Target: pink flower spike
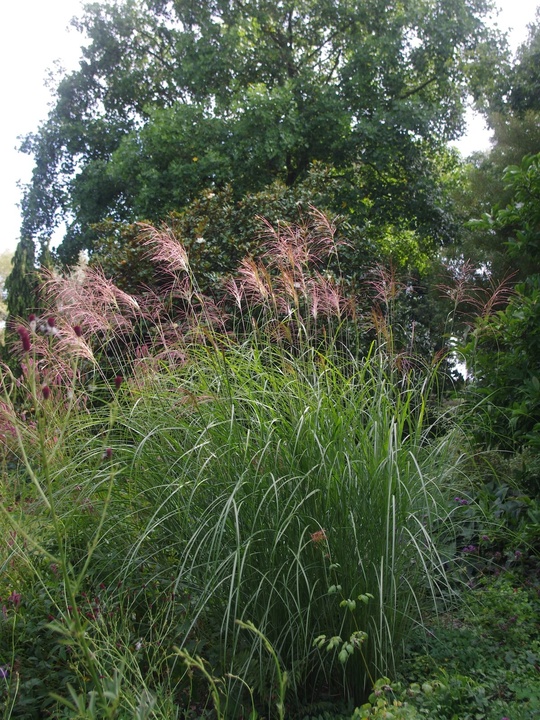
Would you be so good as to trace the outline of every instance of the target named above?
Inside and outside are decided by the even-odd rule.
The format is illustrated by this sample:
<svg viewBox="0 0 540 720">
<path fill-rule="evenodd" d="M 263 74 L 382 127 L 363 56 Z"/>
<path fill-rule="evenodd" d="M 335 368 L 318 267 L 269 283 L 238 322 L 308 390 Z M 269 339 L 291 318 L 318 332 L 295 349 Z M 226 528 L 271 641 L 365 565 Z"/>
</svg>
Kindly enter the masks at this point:
<svg viewBox="0 0 540 720">
<path fill-rule="evenodd" d="M 24 326 L 19 326 L 17 329 L 17 333 L 18 333 L 21 341 L 24 352 L 29 352 L 31 347 L 30 338 L 28 331 Z"/>
<path fill-rule="evenodd" d="M 77 337 L 81 337 L 82 335 L 82 330 L 80 325 L 75 325 L 73 328 L 74 332 Z"/>
<path fill-rule="evenodd" d="M 119 389 L 123 381 L 123 377 L 121 375 L 117 375 L 114 381 L 116 389 Z"/>
<path fill-rule="evenodd" d="M 54 328 L 56 323 L 55 322 L 55 318 L 52 316 L 50 316 L 47 320 L 47 324 L 50 328 Z"/>
<path fill-rule="evenodd" d="M 43 385 L 41 389 L 44 400 L 48 400 L 50 396 L 51 391 L 49 386 L 47 385 Z"/>
</svg>

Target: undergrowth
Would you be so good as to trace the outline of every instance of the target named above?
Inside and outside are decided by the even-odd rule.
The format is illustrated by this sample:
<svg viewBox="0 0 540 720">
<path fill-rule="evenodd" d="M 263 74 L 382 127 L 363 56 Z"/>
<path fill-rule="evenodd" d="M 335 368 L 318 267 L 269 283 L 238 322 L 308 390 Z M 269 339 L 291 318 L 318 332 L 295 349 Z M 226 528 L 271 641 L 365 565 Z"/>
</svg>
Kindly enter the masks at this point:
<svg viewBox="0 0 540 720">
<path fill-rule="evenodd" d="M 439 364 L 426 364 L 394 346 L 390 292 L 369 318 L 358 316 L 353 301 L 343 295 L 339 280 L 324 273 L 324 259 L 337 251 L 336 229 L 314 210 L 308 227 L 267 228 L 267 251 L 259 260 L 247 259 L 224 290 L 222 302 L 202 296 L 182 244 L 166 229 L 145 228 L 149 250 L 164 277 L 160 295 L 128 296 L 94 270 L 71 278 L 51 277 L 44 281 L 50 313 L 19 322 L 20 374 L 4 369 L 0 424 L 6 452 L 1 522 L 8 541 L 2 549 L 1 678 L 5 718 L 82 718 L 301 717 L 301 708 L 330 705 L 361 717 L 412 717 L 413 708 L 394 692 L 389 716 L 385 676 L 396 677 L 412 639 L 424 636 L 434 617 L 449 612 L 457 603 L 461 581 L 448 572 L 457 565 L 463 524 L 456 511 L 455 492 L 466 493 L 480 523 L 486 523 L 464 471 L 466 437 L 438 405 Z"/>
</svg>

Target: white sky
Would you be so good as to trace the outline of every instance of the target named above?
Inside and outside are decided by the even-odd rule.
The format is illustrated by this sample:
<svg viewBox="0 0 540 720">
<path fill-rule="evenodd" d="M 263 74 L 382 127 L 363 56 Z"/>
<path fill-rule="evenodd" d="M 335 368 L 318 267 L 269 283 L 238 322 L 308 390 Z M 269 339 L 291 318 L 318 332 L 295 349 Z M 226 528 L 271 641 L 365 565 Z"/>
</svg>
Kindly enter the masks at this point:
<svg viewBox="0 0 540 720">
<path fill-rule="evenodd" d="M 74 69 L 77 65 L 82 37 L 69 24 L 70 19 L 80 13 L 82 0 L 3 0 L 0 11 L 0 25 L 3 29 L 0 47 L 0 97 L 4 98 L 2 115 L 0 121 L 0 216 L 2 220 L 0 235 L 0 252 L 14 249 L 19 238 L 20 213 L 17 205 L 21 198 L 18 182 L 27 183 L 31 178 L 32 159 L 17 151 L 19 137 L 36 130 L 39 124 L 47 116 L 50 94 L 45 83 L 49 70 L 54 69 L 56 61 L 65 69 Z M 497 21 L 500 28 L 511 31 L 510 38 L 513 49 L 527 37 L 526 25 L 533 20 L 538 0 L 496 0 L 502 11 Z M 489 147 L 489 137 L 481 120 L 471 120 L 468 134 L 458 145 L 464 154 Z"/>
</svg>

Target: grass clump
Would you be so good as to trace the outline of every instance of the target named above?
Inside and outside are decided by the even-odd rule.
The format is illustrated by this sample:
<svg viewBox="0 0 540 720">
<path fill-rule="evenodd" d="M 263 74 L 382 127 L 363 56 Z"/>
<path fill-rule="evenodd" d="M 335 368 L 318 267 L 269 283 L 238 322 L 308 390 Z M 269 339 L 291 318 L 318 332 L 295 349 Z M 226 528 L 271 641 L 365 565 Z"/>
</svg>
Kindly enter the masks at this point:
<svg viewBox="0 0 540 720">
<path fill-rule="evenodd" d="M 50 280 L 51 301 L 62 308 L 43 328 L 21 325 L 23 376 L 17 381 L 5 371 L 3 422 L 9 427 L 12 461 L 25 478 L 13 494 L 11 511 L 4 505 L 3 523 L 17 537 L 17 551 L 2 555 L 3 568 L 10 568 L 20 603 L 5 613 L 5 628 L 16 617 L 27 624 L 34 612 L 30 595 L 43 591 L 48 618 L 44 632 L 55 634 L 56 647 L 68 648 L 70 673 L 62 678 L 51 666 L 53 696 L 36 699 L 56 717 L 172 717 L 203 713 L 211 704 L 219 716 L 283 716 L 286 708 L 322 701 L 357 704 L 365 700 L 378 677 L 395 673 L 406 640 L 425 625 L 425 616 L 451 595 L 442 548 L 452 533 L 448 497 L 460 460 L 457 429 L 440 436 L 429 419 L 438 371 L 397 353 L 378 313 L 376 338 L 367 343 L 351 302 L 343 297 L 338 282 L 320 272 L 324 257 L 336 251 L 335 228 L 314 212 L 310 228 L 269 229 L 268 253 L 259 261 L 246 260 L 220 305 L 200 294 L 183 246 L 168 231 L 146 230 L 151 251 L 168 279 L 165 305 L 152 296 L 130 298 L 92 271 L 82 280 Z M 7 700 L 21 709 L 20 685 L 34 668 L 28 650 L 4 634 Z"/>
<path fill-rule="evenodd" d="M 133 440 L 125 456 L 131 500 L 114 515 L 137 518 L 138 540 L 127 550 L 122 572 L 129 574 L 138 562 L 163 563 L 174 558 L 175 588 L 197 597 L 187 635 L 214 649 L 220 668 L 243 677 L 266 692 L 271 673 L 263 656 L 235 627 L 235 620 L 250 621 L 272 642 L 284 666 L 291 671 L 291 684 L 304 692 L 312 686 L 340 693 L 344 685 L 352 696 L 360 698 L 375 676 L 393 667 L 402 639 L 420 619 L 426 598 L 440 597 L 445 584 L 444 569 L 433 539 L 445 507 L 439 484 L 451 470 L 449 443 L 431 443 L 422 424 L 426 400 L 421 388 L 405 385 L 396 392 L 377 353 L 362 360 L 336 358 L 311 352 L 301 358 L 288 355 L 281 349 L 266 348 L 264 353 L 245 344 L 215 354 L 214 348 L 199 349 L 190 368 L 180 378 L 181 392 L 192 400 L 176 409 L 155 377 L 152 394 L 140 397 L 124 430 Z M 368 636 L 343 662 L 342 645 L 360 630 Z M 320 634 L 344 639 L 329 652 L 313 646 Z M 212 637 L 216 631 L 221 640 L 217 647 Z"/>
</svg>

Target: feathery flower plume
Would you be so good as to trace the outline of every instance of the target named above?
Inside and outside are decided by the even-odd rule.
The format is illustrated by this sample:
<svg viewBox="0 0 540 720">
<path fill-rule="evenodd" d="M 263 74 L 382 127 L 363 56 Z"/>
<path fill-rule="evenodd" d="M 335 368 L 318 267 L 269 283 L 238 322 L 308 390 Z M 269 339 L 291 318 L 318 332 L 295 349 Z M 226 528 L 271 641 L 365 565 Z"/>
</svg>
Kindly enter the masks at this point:
<svg viewBox="0 0 540 720">
<path fill-rule="evenodd" d="M 95 362 L 94 354 L 89 344 L 82 335 L 82 331 L 79 325 L 72 327 L 68 325 L 60 329 L 58 334 L 59 340 L 56 354 L 58 358 L 83 358 L 93 363 Z"/>
<path fill-rule="evenodd" d="M 375 299 L 387 305 L 391 303 L 405 288 L 405 284 L 397 278 L 397 274 L 395 269 L 392 265 L 388 268 L 381 264 L 377 264 L 372 272 L 373 278 L 368 284 L 375 290 Z"/>
<path fill-rule="evenodd" d="M 508 285 L 512 275 L 506 277 L 496 286 L 491 286 L 490 290 L 486 291 L 487 298 L 481 309 L 481 315 L 485 318 L 490 316 L 495 307 L 498 307 L 507 305 L 513 293 L 513 289 Z"/>
<path fill-rule="evenodd" d="M 49 304 L 62 308 L 62 313 L 70 318 L 71 324 L 87 328 L 89 336 L 95 333 L 114 331 L 124 328 L 131 329 L 131 320 L 140 318 L 141 312 L 137 299 L 117 288 L 112 280 L 106 278 L 101 270 L 88 267 L 82 276 L 79 272 L 65 278 L 49 273 L 44 273 L 42 289 Z"/>
<path fill-rule="evenodd" d="M 337 238 L 337 228 L 335 222 L 330 221 L 326 215 L 310 205 L 308 218 L 304 224 L 295 224 L 281 223 L 275 226 L 263 218 L 259 218 L 264 226 L 266 256 L 272 266 L 294 268 L 298 270 L 311 264 L 319 264 L 331 255 L 336 254 L 339 246 L 346 244 L 344 240 Z"/>
<path fill-rule="evenodd" d="M 14 409 L 4 402 L 0 400 L 0 440 L 6 442 L 8 438 L 17 438 L 16 424 L 17 420 Z"/>
<path fill-rule="evenodd" d="M 450 283 L 445 285 L 441 284 L 437 286 L 444 296 L 449 298 L 456 306 L 465 301 L 471 302 L 470 290 L 474 283 L 475 267 L 469 259 L 458 263 L 447 262 L 445 266 L 450 276 Z"/>
<path fill-rule="evenodd" d="M 235 304 L 241 311 L 243 302 L 245 298 L 244 286 L 235 279 L 230 279 L 225 286 L 226 290 L 231 297 L 234 301 Z"/>
<path fill-rule="evenodd" d="M 265 249 L 264 256 L 271 267 L 297 269 L 308 264 L 310 260 L 310 255 L 307 238 L 308 234 L 307 228 L 296 225 L 283 224 L 279 223 L 275 226 L 265 219 L 259 218 L 264 223 Z"/>
<path fill-rule="evenodd" d="M 335 281 L 320 274 L 316 273 L 313 278 L 309 278 L 308 285 L 310 296 L 310 311 L 315 320 L 319 314 L 341 318 L 345 314 L 350 314 L 354 301 L 347 300 L 343 295 L 339 286 Z"/>
<path fill-rule="evenodd" d="M 144 242 L 149 248 L 149 257 L 155 262 L 164 266 L 164 270 L 169 273 L 175 274 L 179 271 L 189 272 L 189 261 L 187 251 L 183 245 L 175 235 L 173 230 L 169 226 L 164 225 L 159 229 L 147 224 L 140 224 L 143 231 Z"/>
<path fill-rule="evenodd" d="M 244 295 L 248 301 L 254 301 L 257 303 L 263 303 L 273 295 L 270 276 L 267 270 L 262 263 L 259 263 L 252 258 L 245 258 L 241 263 L 238 272 L 241 279 Z"/>
<path fill-rule="evenodd" d="M 455 311 L 459 311 L 463 317 L 467 317 L 467 308 L 469 317 L 467 324 L 474 324 L 477 314 L 484 318 L 489 317 L 496 307 L 506 306 L 512 294 L 512 290 L 509 283 L 512 278 L 512 274 L 504 278 L 496 285 L 490 280 L 489 287 L 484 287 L 479 281 L 479 271 L 470 260 L 458 262 L 447 263 L 446 267 L 450 279 L 447 284 L 441 284 L 437 286 L 444 296 L 453 302 Z"/>
</svg>

